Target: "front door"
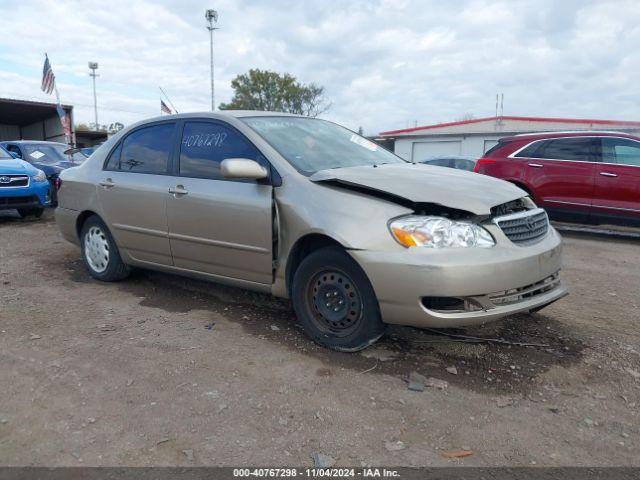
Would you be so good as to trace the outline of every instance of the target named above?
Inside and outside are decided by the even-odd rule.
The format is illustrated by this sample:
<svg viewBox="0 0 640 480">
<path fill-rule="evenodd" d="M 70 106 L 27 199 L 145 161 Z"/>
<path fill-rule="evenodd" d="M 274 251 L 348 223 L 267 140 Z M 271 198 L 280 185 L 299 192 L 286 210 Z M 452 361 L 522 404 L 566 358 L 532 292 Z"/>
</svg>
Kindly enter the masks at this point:
<svg viewBox="0 0 640 480">
<path fill-rule="evenodd" d="M 596 184 L 593 205 L 594 216 L 601 221 L 606 221 L 608 217 L 622 221 L 626 219 L 640 221 L 640 142 L 631 139 L 618 137 L 602 137 L 602 146 L 603 162 L 597 166 Z"/>
<path fill-rule="evenodd" d="M 168 236 L 166 205 L 173 179 L 169 175 L 171 151 L 175 144 L 176 122 L 156 124 L 138 129 L 128 134 L 111 154 L 104 169 L 101 173 L 98 188 L 98 196 L 104 218 L 120 249 L 137 261 L 171 266 L 172 260 Z"/>
<path fill-rule="evenodd" d="M 168 199 L 167 208 L 169 236 L 175 266 L 193 271 L 264 284 L 272 284 L 272 251 L 273 237 L 272 214 L 272 188 L 269 181 L 253 181 L 225 180 L 220 173 L 220 163 L 226 158 L 248 158 L 266 165 L 266 160 L 260 153 L 242 134 L 224 122 L 203 120 L 184 122 L 178 158 L 178 175 L 173 177 L 172 194 Z"/>
</svg>

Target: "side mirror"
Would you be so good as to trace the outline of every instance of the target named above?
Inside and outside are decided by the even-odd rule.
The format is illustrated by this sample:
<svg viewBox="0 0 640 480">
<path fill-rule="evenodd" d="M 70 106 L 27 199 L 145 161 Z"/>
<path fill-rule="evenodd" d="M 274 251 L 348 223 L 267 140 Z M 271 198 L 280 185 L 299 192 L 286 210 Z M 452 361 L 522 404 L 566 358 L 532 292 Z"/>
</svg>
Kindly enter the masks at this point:
<svg viewBox="0 0 640 480">
<path fill-rule="evenodd" d="M 260 180 L 268 177 L 268 172 L 266 168 L 258 164 L 256 161 L 242 158 L 230 158 L 222 161 L 220 165 L 222 175 L 224 178 L 235 179 L 249 179 Z"/>
<path fill-rule="evenodd" d="M 21 158 L 19 154 L 17 152 L 11 151 L 8 153 L 15 159 L 17 159 Z"/>
</svg>

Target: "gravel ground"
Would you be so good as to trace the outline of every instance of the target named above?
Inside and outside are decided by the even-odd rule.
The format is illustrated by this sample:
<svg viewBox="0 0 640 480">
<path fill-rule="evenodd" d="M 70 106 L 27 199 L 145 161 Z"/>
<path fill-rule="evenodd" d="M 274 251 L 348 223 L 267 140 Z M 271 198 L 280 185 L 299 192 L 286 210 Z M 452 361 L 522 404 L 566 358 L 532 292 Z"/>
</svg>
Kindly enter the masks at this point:
<svg viewBox="0 0 640 480">
<path fill-rule="evenodd" d="M 565 277 L 572 295 L 534 315 L 519 315 L 486 326 L 451 332 L 540 344 L 544 346 L 457 342 L 437 334 L 397 326 L 377 345 L 359 354 L 332 353 L 309 342 L 296 325 L 289 304 L 263 295 L 153 272 L 136 271 L 130 279 L 114 285 L 92 281 L 81 265 L 78 249 L 62 240 L 49 212 L 43 220 L 20 220 L 8 214 L 0 215 L 0 465 L 99 465 L 311 465 L 314 452 L 328 455 L 338 465 L 468 465 L 483 466 L 640 465 L 640 242 L 581 235 L 565 236 Z M 430 379 L 423 393 L 408 390 L 406 379 L 413 370 Z M 442 453 L 464 449 L 473 455 L 448 460 Z"/>
</svg>

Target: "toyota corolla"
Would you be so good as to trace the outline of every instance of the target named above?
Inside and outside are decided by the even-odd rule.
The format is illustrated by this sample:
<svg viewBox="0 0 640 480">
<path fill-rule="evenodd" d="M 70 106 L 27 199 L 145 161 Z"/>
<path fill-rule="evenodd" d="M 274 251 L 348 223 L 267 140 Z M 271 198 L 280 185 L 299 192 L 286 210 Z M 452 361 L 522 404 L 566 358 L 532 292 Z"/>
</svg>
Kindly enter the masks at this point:
<svg viewBox="0 0 640 480">
<path fill-rule="evenodd" d="M 298 319 L 309 336 L 322 345 L 342 351 L 356 351 L 369 345 L 384 334 L 386 323 L 423 327 L 455 327 L 492 321 L 514 313 L 537 311 L 568 293 L 559 276 L 561 264 L 561 239 L 546 216 L 520 188 L 501 180 L 458 170 L 408 163 L 374 143 L 334 123 L 318 119 L 268 112 L 228 112 L 165 116 L 137 123 L 114 135 L 82 165 L 63 172 L 56 219 L 63 236 L 80 246 L 87 271 L 99 281 L 123 280 L 133 267 L 147 268 L 219 282 L 290 298 Z"/>
</svg>

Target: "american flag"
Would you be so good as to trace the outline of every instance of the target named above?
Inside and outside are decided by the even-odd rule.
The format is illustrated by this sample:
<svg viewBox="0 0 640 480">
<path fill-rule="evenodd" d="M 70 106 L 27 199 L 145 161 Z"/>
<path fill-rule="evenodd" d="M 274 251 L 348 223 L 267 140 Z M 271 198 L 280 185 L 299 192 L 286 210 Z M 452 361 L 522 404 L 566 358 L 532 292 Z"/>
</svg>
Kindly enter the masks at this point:
<svg viewBox="0 0 640 480">
<path fill-rule="evenodd" d="M 170 108 L 165 104 L 163 100 L 161 100 L 161 113 L 173 114 Z"/>
<path fill-rule="evenodd" d="M 43 69 L 43 74 L 41 88 L 44 93 L 50 94 L 54 91 L 55 87 L 55 77 L 50 64 L 48 58 L 45 53 L 45 61 Z"/>
</svg>

